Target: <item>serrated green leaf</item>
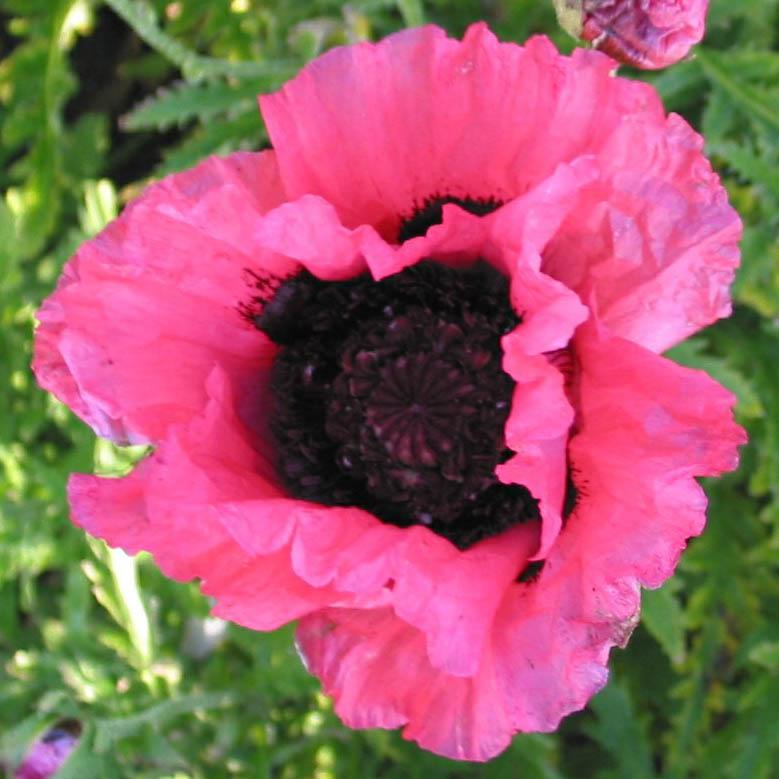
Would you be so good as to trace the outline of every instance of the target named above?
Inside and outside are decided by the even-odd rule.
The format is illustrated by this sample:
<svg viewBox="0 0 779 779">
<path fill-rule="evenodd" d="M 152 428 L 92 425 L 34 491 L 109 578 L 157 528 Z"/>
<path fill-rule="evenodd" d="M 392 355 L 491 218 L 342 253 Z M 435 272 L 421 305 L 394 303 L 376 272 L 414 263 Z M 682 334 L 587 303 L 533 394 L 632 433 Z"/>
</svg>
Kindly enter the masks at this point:
<svg viewBox="0 0 779 779">
<path fill-rule="evenodd" d="M 99 753 L 107 752 L 118 741 L 135 734 L 144 727 L 162 728 L 169 720 L 194 711 L 235 706 L 245 696 L 237 692 L 227 692 L 189 695 L 161 702 L 137 714 L 119 718 L 98 720 L 95 725 L 94 750 Z"/>
<path fill-rule="evenodd" d="M 99 114 L 87 114 L 79 119 L 74 125 L 68 127 L 61 140 L 63 168 L 66 176 L 71 180 L 93 179 L 99 176 L 105 164 L 105 155 L 108 150 L 109 138 L 109 130 L 107 116 Z"/>
<path fill-rule="evenodd" d="M 164 175 L 187 168 L 207 155 L 228 153 L 241 148 L 257 148 L 266 136 L 261 120 L 257 111 L 252 110 L 231 120 L 212 122 L 193 134 L 181 145 L 166 153 L 164 161 L 157 173 Z"/>
<path fill-rule="evenodd" d="M 693 59 L 678 64 L 672 68 L 668 68 L 658 74 L 650 76 L 650 81 L 660 93 L 664 103 L 669 110 L 678 110 L 700 98 L 701 90 L 705 83 L 705 76 L 698 62 Z"/>
<path fill-rule="evenodd" d="M 747 148 L 733 142 L 719 141 L 709 144 L 708 148 L 709 152 L 720 157 L 744 178 L 761 187 L 770 195 L 779 200 L 779 171 L 774 167 L 766 164 L 765 160 Z"/>
<path fill-rule="evenodd" d="M 657 590 L 647 590 L 643 591 L 641 616 L 642 622 L 651 635 L 655 638 L 671 661 L 677 665 L 685 660 L 685 619 L 683 609 L 673 593 L 671 586 L 667 585 Z"/>
<path fill-rule="evenodd" d="M 514 740 L 505 754 L 500 756 L 492 761 L 484 768 L 483 779 L 507 779 L 511 777 L 522 777 L 522 779 L 565 779 L 564 775 L 558 770 L 558 742 L 553 736 L 536 734 L 525 734 Z"/>
<path fill-rule="evenodd" d="M 592 701 L 590 705 L 597 718 L 595 722 L 586 724 L 586 729 L 591 738 L 595 740 L 609 753 L 617 767 L 618 776 L 629 777 L 633 779 L 653 779 L 655 775 L 652 768 L 651 753 L 645 727 L 636 717 L 628 691 L 613 679 Z"/>
<path fill-rule="evenodd" d="M 711 148 L 730 135 L 734 127 L 743 126 L 743 120 L 739 122 L 740 116 L 738 111 L 734 109 L 733 100 L 722 90 L 716 89 L 711 91 L 703 112 L 702 129 L 706 143 L 707 153 L 713 153 Z"/>
<path fill-rule="evenodd" d="M 753 224 L 745 227 L 742 243 L 742 266 L 737 276 L 733 291 L 735 299 L 752 307 L 764 317 L 776 317 L 779 313 L 779 245 L 777 245 L 775 229 L 767 224 Z"/>
<path fill-rule="evenodd" d="M 697 58 L 707 76 L 713 84 L 724 90 L 748 117 L 763 121 L 773 129 L 779 131 L 779 108 L 774 100 L 759 87 L 751 85 L 741 78 L 728 67 L 722 59 L 720 55 L 712 51 L 698 48 L 697 53 Z"/>
<path fill-rule="evenodd" d="M 740 78 L 750 82 L 763 82 L 775 84 L 779 76 L 779 52 L 745 47 L 732 49 L 727 52 L 727 60 L 730 69 L 739 74 Z"/>
<path fill-rule="evenodd" d="M 232 85 L 222 81 L 190 84 L 185 82 L 179 82 L 173 86 L 165 88 L 136 106 L 122 118 L 121 123 L 124 130 L 164 129 L 176 125 L 182 125 L 194 119 L 204 122 L 221 113 L 243 113 L 255 106 L 256 96 L 267 87 L 267 81 L 251 80 Z"/>
<path fill-rule="evenodd" d="M 288 77 L 294 73 L 297 63 L 273 61 L 265 62 L 233 62 L 199 55 L 168 35 L 159 27 L 154 9 L 146 0 L 104 0 L 108 5 L 129 24 L 144 41 L 178 67 L 187 80 L 195 81 L 222 76 L 249 77 L 264 77 L 271 76 Z"/>
<path fill-rule="evenodd" d="M 749 695 L 755 702 L 735 721 L 742 727 L 736 728 L 736 743 L 732 752 L 733 776 L 737 779 L 775 779 L 777 759 L 779 755 L 779 743 L 776 738 L 776 728 L 777 700 L 779 700 L 779 676 L 775 675 L 768 678 L 761 678 L 754 686 L 755 695 Z"/>
<path fill-rule="evenodd" d="M 707 690 L 707 680 L 721 644 L 724 627 L 720 621 L 712 619 L 705 626 L 702 634 L 695 648 L 695 666 L 690 670 L 685 686 L 684 702 L 674 719 L 674 726 L 667 756 L 666 779 L 685 779 L 689 774 L 689 767 L 695 761 L 691 749 L 698 733 L 706 719 L 707 713 L 705 702 Z"/>
</svg>

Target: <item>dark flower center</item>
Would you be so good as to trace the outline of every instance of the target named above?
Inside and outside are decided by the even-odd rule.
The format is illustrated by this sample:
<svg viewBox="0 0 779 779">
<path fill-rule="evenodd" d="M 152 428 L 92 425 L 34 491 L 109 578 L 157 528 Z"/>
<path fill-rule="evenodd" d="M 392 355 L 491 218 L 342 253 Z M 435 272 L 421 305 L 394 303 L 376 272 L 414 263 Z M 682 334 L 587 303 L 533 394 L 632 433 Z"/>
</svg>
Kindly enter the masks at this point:
<svg viewBox="0 0 779 779">
<path fill-rule="evenodd" d="M 484 199 L 462 198 L 446 195 L 448 196 L 435 196 L 428 199 L 409 216 L 401 221 L 398 233 L 398 242 L 402 243 L 412 238 L 424 236 L 430 227 L 443 223 L 443 207 L 447 204 L 455 204 L 472 214 L 479 216 L 483 216 L 492 212 L 501 206 L 500 202 L 494 198 Z"/>
<path fill-rule="evenodd" d="M 509 301 L 507 279 L 482 260 L 461 271 L 427 260 L 378 283 L 367 274 L 342 282 L 322 282 L 305 271 L 282 283 L 254 317 L 255 324 L 281 347 L 274 362 L 271 381 L 273 401 L 270 429 L 278 452 L 280 477 L 293 496 L 325 504 L 363 507 L 382 520 L 401 526 L 424 524 L 463 548 L 525 520 L 540 518 L 537 502 L 525 487 L 499 483 L 494 469 L 511 455 L 505 444 L 504 431 L 515 383 L 502 369 L 500 339 L 520 322 Z"/>
</svg>

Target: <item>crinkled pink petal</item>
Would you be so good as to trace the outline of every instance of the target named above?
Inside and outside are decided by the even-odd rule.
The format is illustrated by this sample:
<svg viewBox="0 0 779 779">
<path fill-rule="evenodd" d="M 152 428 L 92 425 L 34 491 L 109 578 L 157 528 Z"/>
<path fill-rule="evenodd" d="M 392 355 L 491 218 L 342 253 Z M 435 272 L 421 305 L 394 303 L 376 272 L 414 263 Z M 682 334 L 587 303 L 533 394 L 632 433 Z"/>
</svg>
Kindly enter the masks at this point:
<svg viewBox="0 0 779 779">
<path fill-rule="evenodd" d="M 609 551 L 599 557 L 603 571 L 619 571 L 636 577 L 643 586 L 656 587 L 671 574 L 688 537 L 699 534 L 704 526 L 706 498 L 693 476 L 714 476 L 737 467 L 737 447 L 746 441 L 745 433 L 731 418 L 735 397 L 702 372 L 685 368 L 648 352 L 639 346 L 588 326 L 577 333 L 576 351 L 582 367 L 579 379 L 579 431 L 572 439 L 569 448 L 575 483 L 582 493 L 572 525 L 586 514 L 588 536 L 577 541 Z M 632 517 L 626 526 L 624 515 Z"/>
<path fill-rule="evenodd" d="M 169 489 L 174 493 L 176 486 L 153 460 L 148 467 L 140 466 L 130 475 L 119 480 L 75 474 L 70 478 L 69 491 L 73 521 L 91 534 L 132 554 L 148 550 L 164 574 L 178 580 L 201 579 L 203 592 L 216 600 L 213 613 L 253 629 L 272 630 L 302 615 L 339 601 L 337 595 L 327 588 L 312 587 L 290 573 L 287 553 L 266 555 L 260 560 L 247 554 L 212 518 L 213 508 L 208 499 L 196 494 L 173 501 L 160 497 L 159 491 Z M 194 482 L 203 476 L 190 466 L 178 465 L 177 471 Z M 174 454 L 164 447 L 162 457 Z"/>
<path fill-rule="evenodd" d="M 675 114 L 655 121 L 627 119 L 605 142 L 600 154 L 601 180 L 581 196 L 580 207 L 571 213 L 545 252 L 543 269 L 593 303 L 599 317 L 613 332 L 660 352 L 730 312 L 730 286 L 739 261 L 740 217 L 727 203 L 727 194 L 701 152 L 703 139 Z"/>
<path fill-rule="evenodd" d="M 574 411 L 566 395 L 564 377 L 543 355 L 527 355 L 518 350 L 507 350 L 504 361 L 507 370 L 517 381 L 511 411 L 506 424 L 506 444 L 515 454 L 508 462 L 498 467 L 496 473 L 503 483 L 515 483 L 525 485 L 539 502 L 542 520 L 542 535 L 537 555 L 545 555 L 562 527 L 561 514 L 565 492 L 567 467 L 566 448 L 570 427 L 574 418 Z M 505 336 L 504 343 L 512 337 Z"/>
<path fill-rule="evenodd" d="M 701 372 L 688 370 L 590 324 L 576 332 L 576 353 L 583 366 L 579 380 L 581 428 L 570 446 L 579 498 L 575 509 L 552 547 L 538 576 L 530 582 L 514 584 L 507 590 L 497 612 L 476 673 L 461 679 L 431 665 L 423 635 L 387 610 L 360 611 L 332 608 L 305 618 L 300 625 L 297 639 L 306 662 L 336 701 L 336 711 L 351 727 L 405 727 L 404 735 L 428 749 L 455 759 L 486 760 L 504 749 L 515 731 L 552 731 L 563 716 L 582 707 L 606 683 L 609 648 L 624 644 L 638 619 L 639 585 L 658 586 L 671 572 L 688 537 L 702 530 L 706 500 L 694 476 L 717 474 L 735 467 L 737 446 L 745 441 L 743 431 L 732 421 L 733 396 Z"/>
<path fill-rule="evenodd" d="M 588 318 L 588 310 L 576 293 L 558 281 L 534 269 L 531 264 L 534 260 L 527 261 L 523 255 L 523 262 L 517 263 L 511 274 L 511 293 L 512 303 L 522 316 L 522 323 L 502 343 L 507 356 L 522 352 L 526 355 L 535 356 L 565 348 L 577 326 Z"/>
<path fill-rule="evenodd" d="M 290 575 L 288 555 L 284 551 L 258 559 L 239 555 L 232 558 L 222 553 L 213 566 L 204 570 L 201 588 L 204 594 L 211 596 L 216 601 L 212 611 L 214 615 L 255 630 L 274 630 L 289 622 L 326 606 L 340 602 L 339 595 L 330 588 L 310 586 L 300 578 Z"/>
<path fill-rule="evenodd" d="M 497 539 L 488 539 L 463 552 L 422 526 L 403 529 L 381 523 L 363 510 L 348 508 L 328 508 L 289 499 L 240 503 L 216 507 L 223 524 L 248 553 L 259 556 L 274 553 L 286 545 L 291 572 L 314 587 L 331 587 L 341 593 L 340 601 L 345 604 L 351 595 L 359 602 L 387 587 L 386 600 L 402 618 L 426 634 L 430 663 L 460 677 L 473 673 L 504 591 L 538 546 L 538 528 L 532 523 L 514 529 Z"/>
<path fill-rule="evenodd" d="M 565 500 L 567 465 L 567 434 L 555 438 L 517 445 L 514 455 L 506 462 L 498 466 L 495 473 L 503 483 L 524 485 L 538 501 L 542 520 L 541 533 L 538 546 L 531 559 L 536 560 L 546 558 L 562 527 L 562 508 Z"/>
<path fill-rule="evenodd" d="M 343 280 L 360 274 L 366 270 L 364 255 L 368 253 L 391 251 L 371 227 L 364 224 L 352 232 L 341 225 L 335 210 L 328 202 L 317 196 L 305 195 L 296 201 L 283 204 L 266 215 L 259 223 L 258 236 L 265 246 L 281 254 L 298 261 L 317 277 L 330 281 Z"/>
<path fill-rule="evenodd" d="M 248 429 L 235 415 L 227 378 L 220 369 L 214 369 L 205 386 L 210 399 L 202 416 L 194 418 L 189 425 L 175 427 L 154 453 L 123 478 L 106 478 L 74 474 L 69 483 L 69 497 L 74 522 L 91 534 L 132 554 L 142 550 L 150 552 L 165 575 L 180 580 L 201 579 L 203 591 L 216 599 L 215 613 L 255 629 L 271 630 L 307 612 L 338 601 L 337 595 L 327 587 L 313 587 L 291 573 L 287 553 L 270 554 L 260 560 L 235 541 L 218 519 L 217 507 L 223 502 L 250 497 L 276 499 L 280 494 L 271 465 L 257 452 L 247 435 Z"/>
<path fill-rule="evenodd" d="M 538 501 L 543 522 L 540 545 L 534 557 L 544 557 L 554 542 L 562 526 L 562 509 L 566 486 L 567 461 L 566 448 L 570 427 L 574 420 L 574 410 L 568 397 L 564 375 L 546 355 L 567 346 L 575 330 L 588 316 L 587 309 L 573 292 L 558 282 L 534 269 L 535 261 L 518 262 L 512 275 L 512 298 L 523 319 L 514 331 L 503 338 L 504 368 L 517 381 L 511 411 L 505 427 L 507 444 L 516 454 L 496 470 L 503 482 L 524 484 Z"/>
<path fill-rule="evenodd" d="M 738 257 L 740 222 L 701 152 L 701 141 L 678 116 L 666 119 L 659 97 L 649 85 L 611 76 L 613 62 L 595 52 L 576 51 L 571 58 L 560 57 L 546 39 L 534 38 L 523 48 L 497 42 L 483 26 L 475 25 L 460 43 L 431 27 L 402 32 L 381 42 L 333 50 L 309 66 L 280 92 L 262 99 L 262 108 L 279 155 L 284 183 L 291 195 L 319 194 L 334 206 L 347 228 L 368 224 L 389 240 L 395 240 L 400 222 L 429 199 L 439 196 L 509 201 L 551 178 L 558 165 L 595 159 L 602 180 L 577 207 L 545 261 L 543 268 L 588 298 L 579 287 L 584 283 L 596 289 L 598 301 L 608 305 L 608 322 L 613 331 L 660 351 L 729 312 L 729 286 Z M 407 266 L 413 259 L 403 253 L 397 266 L 385 252 L 371 267 L 378 279 Z"/>
<path fill-rule="evenodd" d="M 262 111 L 279 159 L 283 183 L 291 198 L 317 193 L 335 206 L 347 227 L 370 224 L 386 237 L 394 240 L 400 221 L 431 197 L 447 195 L 463 198 L 509 200 L 551 175 L 559 163 L 572 160 L 597 145 L 597 141 L 643 101 L 643 91 L 609 76 L 614 63 L 594 52 L 578 52 L 572 59 L 561 58 L 545 38 L 532 38 L 524 48 L 498 42 L 483 23 L 471 27 L 462 42 L 447 38 L 440 28 L 424 27 L 395 34 L 376 44 L 364 44 L 331 50 L 308 66 L 278 93 L 260 98 Z"/>
<path fill-rule="evenodd" d="M 420 536 L 419 542 L 407 548 L 400 575 L 396 581 L 394 596 L 395 611 L 400 618 L 421 629 L 426 636 L 427 657 L 433 667 L 455 677 L 468 677 L 477 672 L 501 602 L 505 592 L 538 547 L 538 529 L 535 523 L 524 523 L 497 537 L 490 538 L 463 552 L 439 546 L 437 552 L 427 543 L 432 535 Z"/>
<path fill-rule="evenodd" d="M 325 280 L 343 280 L 369 270 L 377 281 L 434 254 L 441 261 L 473 261 L 474 251 L 478 252 L 485 243 L 487 227 L 485 220 L 453 205 L 444 207 L 444 223 L 432 227 L 425 236 L 412 239 L 399 246 L 388 243 L 369 225 L 362 225 L 352 231 L 342 224 L 335 209 L 320 196 L 305 195 L 297 200 L 284 204 L 264 217 L 259 232 L 265 248 L 279 256 L 301 264 L 314 275 Z"/>
<path fill-rule="evenodd" d="M 514 288 L 521 286 L 526 280 L 515 278 L 540 267 L 542 250 L 556 233 L 567 214 L 577 206 L 581 190 L 598 178 L 599 170 L 591 158 L 580 158 L 570 165 L 560 163 L 549 177 L 503 205 L 492 213 L 482 217 L 473 215 L 454 204 L 444 205 L 442 224 L 430 227 L 424 236 L 411 239 L 395 249 L 393 257 L 365 250 L 366 259 L 375 279 L 381 279 L 430 256 L 455 265 L 472 262 L 474 257 L 482 257 L 512 279 Z M 532 291 L 528 288 L 521 300 L 514 296 L 514 305 L 532 312 L 543 304 L 535 298 L 529 299 Z M 570 298 L 575 299 L 575 293 L 568 293 Z"/>
<path fill-rule="evenodd" d="M 484 692 L 488 687 L 495 697 L 503 698 L 502 691 L 496 690 L 481 672 L 477 680 L 454 677 L 434 669 L 428 661 L 423 634 L 395 616 L 391 610 L 354 611 L 339 609 L 319 612 L 301 621 L 297 633 L 298 646 L 309 670 L 321 678 L 326 692 L 335 698 L 337 714 L 352 728 L 394 728 L 408 724 L 403 734 L 428 750 L 457 759 L 485 760 L 503 750 L 508 744 L 513 731 L 502 710 L 488 694 L 473 696 L 477 683 Z"/>
<path fill-rule="evenodd" d="M 570 427 L 574 419 L 574 410 L 566 394 L 564 375 L 543 355 L 529 355 L 513 347 L 510 334 L 503 339 L 507 345 L 504 360 L 505 369 L 516 381 L 511 413 L 505 427 L 507 444 L 516 451 L 524 444 L 567 436 Z"/>
<path fill-rule="evenodd" d="M 399 545 L 403 546 L 403 533 L 396 527 L 381 523 L 365 511 L 350 508 L 328 509 L 313 506 L 295 515 L 295 533 L 289 551 L 292 567 L 299 576 L 318 586 L 332 583 L 340 589 L 358 594 L 365 594 L 382 588 L 392 579 L 395 569 Z"/>
<path fill-rule="evenodd" d="M 655 69 L 671 65 L 687 56 L 691 48 L 703 38 L 708 0 L 584 0 L 582 38 L 593 42 L 596 47 L 623 62 L 640 68 Z"/>
<path fill-rule="evenodd" d="M 356 728 L 393 728 L 405 725 L 403 735 L 429 751 L 457 760 L 487 761 L 505 749 L 516 731 L 553 731 L 563 715 L 577 709 L 607 681 L 605 666 L 608 652 L 594 627 L 582 625 L 576 638 L 582 640 L 584 629 L 591 631 L 572 662 L 570 643 L 577 628 L 555 612 L 534 610 L 527 586 L 516 585 L 503 601 L 477 673 L 470 677 L 455 677 L 433 667 L 427 659 L 423 635 L 386 610 L 357 611 L 345 609 L 328 609 L 302 619 L 297 632 L 298 647 L 310 671 L 322 679 L 325 691 L 335 699 L 335 710 L 348 726 Z"/>
<path fill-rule="evenodd" d="M 539 270 L 541 263 L 540 253 L 558 231 L 566 216 L 580 206 L 583 192 L 587 186 L 596 182 L 600 175 L 600 169 L 594 157 L 582 156 L 570 163 L 560 163 L 550 175 L 485 218 L 490 233 L 491 243 L 495 248 L 491 254 L 496 254 L 504 271 L 510 277 L 520 256 L 530 260 L 528 271 Z"/>
<path fill-rule="evenodd" d="M 428 634 L 431 661 L 461 676 L 473 672 L 505 588 L 538 545 L 537 528 L 531 525 L 513 530 L 499 539 L 488 539 L 463 552 L 422 526 L 406 530 L 381 523 L 365 511 L 354 508 L 329 508 L 284 497 L 276 483 L 275 468 L 257 449 L 258 438 L 233 409 L 232 389 L 221 369 L 215 369 L 206 385 L 210 398 L 203 415 L 173 429 L 155 452 L 123 480 L 74 474 L 68 491 L 76 524 L 130 553 L 150 551 L 165 574 L 178 579 L 201 578 L 203 591 L 216 599 L 215 613 L 255 629 L 269 629 L 323 605 L 371 602 L 391 581 L 391 603 L 397 612 Z"/>
<path fill-rule="evenodd" d="M 392 249 L 391 253 L 383 252 L 365 252 L 366 260 L 374 278 L 380 280 L 411 266 L 421 260 L 434 256 L 438 261 L 454 266 L 473 263 L 473 257 L 487 254 L 486 245 L 489 240 L 487 219 L 472 214 L 453 204 L 443 206 L 441 224 L 433 225 L 424 236 L 415 237 Z"/>
<path fill-rule="evenodd" d="M 260 222 L 255 234 L 266 250 L 293 263 L 300 263 L 316 276 L 328 280 L 340 280 L 357 275 L 368 268 L 377 281 L 429 257 L 451 264 L 471 263 L 476 256 L 486 258 L 508 275 L 513 275 L 520 254 L 529 258 L 536 270 L 541 263 L 540 252 L 554 235 L 567 214 L 577 206 L 581 189 L 596 180 L 599 172 L 593 159 L 581 158 L 571 165 L 560 164 L 548 179 L 484 217 L 474 215 L 454 204 L 444 205 L 442 223 L 433 225 L 424 236 L 415 237 L 399 245 L 386 241 L 369 225 L 361 225 L 352 231 L 343 224 L 333 206 L 319 196 L 305 195 L 268 212 Z M 575 300 L 576 294 L 557 286 L 555 297 L 566 295 Z M 545 283 L 554 286 L 555 282 L 548 279 Z M 529 286 L 530 281 L 521 280 L 524 286 Z"/>
<path fill-rule="evenodd" d="M 231 541 L 213 515 L 213 504 L 238 496 L 275 497 L 279 492 L 268 472 L 268 467 L 247 438 L 245 428 L 236 417 L 226 376 L 216 368 L 209 378 L 206 390 L 210 398 L 203 413 L 185 426 L 176 426 L 151 456 L 143 459 L 127 477 L 105 478 L 76 474 L 72 476 L 69 488 L 74 521 L 89 532 L 132 554 L 144 549 L 154 554 L 160 567 L 169 575 L 178 579 L 194 579 L 217 556 L 216 552 Z M 208 448 L 199 446 L 200 441 L 209 441 Z"/>
<path fill-rule="evenodd" d="M 251 382 L 255 371 L 270 362 L 275 350 L 262 335 L 248 328 L 237 312 L 237 305 L 247 297 L 245 270 L 255 268 L 255 252 L 264 251 L 252 234 L 262 214 L 282 200 L 273 152 L 238 153 L 225 158 L 210 158 L 192 170 L 172 176 L 151 187 L 94 240 L 87 242 L 67 265 L 57 290 L 40 308 L 33 367 L 40 384 L 64 401 L 100 434 L 121 442 L 141 443 L 160 439 L 170 425 L 186 420 L 199 411 L 205 402 L 204 383 L 214 364 L 219 364 L 239 381 Z M 293 267 L 288 260 L 277 258 L 276 272 L 287 272 Z"/>
<path fill-rule="evenodd" d="M 315 586 L 325 586 L 335 582 L 346 592 L 357 594 L 374 593 L 384 587 L 391 578 L 394 548 L 399 539 L 400 529 L 379 522 L 371 515 L 361 509 L 348 507 L 329 507 L 290 498 L 263 499 L 220 504 L 216 509 L 220 523 L 250 555 L 260 557 L 287 548 L 290 565 L 299 576 Z"/>
</svg>

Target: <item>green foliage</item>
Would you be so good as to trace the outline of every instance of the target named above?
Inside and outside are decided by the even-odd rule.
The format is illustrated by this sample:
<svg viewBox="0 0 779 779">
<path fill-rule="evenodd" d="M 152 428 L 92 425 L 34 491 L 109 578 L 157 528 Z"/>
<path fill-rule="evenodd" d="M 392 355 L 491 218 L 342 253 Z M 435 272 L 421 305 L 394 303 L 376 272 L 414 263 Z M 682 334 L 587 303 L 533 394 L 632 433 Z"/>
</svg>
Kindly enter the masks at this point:
<svg viewBox="0 0 779 779">
<path fill-rule="evenodd" d="M 85 725 L 79 747 L 58 776 L 199 779 L 209 777 L 486 777 L 490 779 L 773 779 L 779 775 L 779 409 L 779 4 L 776 0 L 712 1 L 707 41 L 696 57 L 661 74 L 640 75 L 656 84 L 670 109 L 681 113 L 705 134 L 708 150 L 744 220 L 743 267 L 735 287 L 735 315 L 672 350 L 671 357 L 711 374 L 739 396 L 739 418 L 751 435 L 740 472 L 706 486 L 712 502 L 708 531 L 690 544 L 677 576 L 662 590 L 645 594 L 643 622 L 627 650 L 613 653 L 613 680 L 585 712 L 569 718 L 555 735 L 517 736 L 508 752 L 486 766 L 459 765 L 422 752 L 395 733 L 347 731 L 296 658 L 289 628 L 265 636 L 208 618 L 208 604 L 194 587 L 169 582 L 144 555 L 134 560 L 90 540 L 68 523 L 64 486 L 70 472 L 123 473 L 145 452 L 100 444 L 65 408 L 35 388 L 29 369 L 33 314 L 77 244 L 100 229 L 150 178 L 191 165 L 209 153 L 260 147 L 267 141 L 254 96 L 273 90 L 308 60 L 332 45 L 380 36 L 427 19 L 459 34 L 474 19 L 486 17 L 503 38 L 522 40 L 534 32 L 548 32 L 564 48 L 573 45 L 556 27 L 552 3 L 531 0 L 222 0 L 0 0 L 6 43 L 0 73 L 0 359 L 4 370 L 0 390 L 0 571 L 0 762 L 10 773 L 31 740 L 61 718 L 75 718 Z"/>
</svg>

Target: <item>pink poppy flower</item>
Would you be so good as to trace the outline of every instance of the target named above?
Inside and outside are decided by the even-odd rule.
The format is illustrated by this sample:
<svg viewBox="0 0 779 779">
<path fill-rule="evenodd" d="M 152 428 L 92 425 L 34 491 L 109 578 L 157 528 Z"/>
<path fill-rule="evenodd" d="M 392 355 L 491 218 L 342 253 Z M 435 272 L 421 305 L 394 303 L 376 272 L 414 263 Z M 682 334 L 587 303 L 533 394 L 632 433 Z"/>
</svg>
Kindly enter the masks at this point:
<svg viewBox="0 0 779 779">
<path fill-rule="evenodd" d="M 39 380 L 104 437 L 155 446 L 154 452 L 121 480 L 74 474 L 68 487 L 74 522 L 130 554 L 147 549 L 167 576 L 199 580 L 219 616 L 261 631 L 299 618 L 299 650 L 349 726 L 399 728 L 427 749 L 459 759 L 484 760 L 504 749 L 516 731 L 549 731 L 605 684 L 608 649 L 626 641 L 638 618 L 640 585 L 657 588 L 672 572 L 687 539 L 703 530 L 706 499 L 695 478 L 733 469 L 744 433 L 731 419 L 732 395 L 702 373 L 673 364 L 658 353 L 730 312 L 729 288 L 738 259 L 739 220 L 701 151 L 702 139 L 678 116 L 666 116 L 652 87 L 612 76 L 614 61 L 593 50 L 564 57 L 542 36 L 522 47 L 501 43 L 480 23 L 457 42 L 432 26 L 330 51 L 261 104 L 274 150 L 214 158 L 152 186 L 67 264 L 58 288 L 40 309 L 34 367 Z"/>
<path fill-rule="evenodd" d="M 703 38 L 708 0 L 583 0 L 577 35 L 621 62 L 641 68 L 652 69 L 662 68 L 674 64 L 688 55 L 690 48 Z"/>
</svg>

